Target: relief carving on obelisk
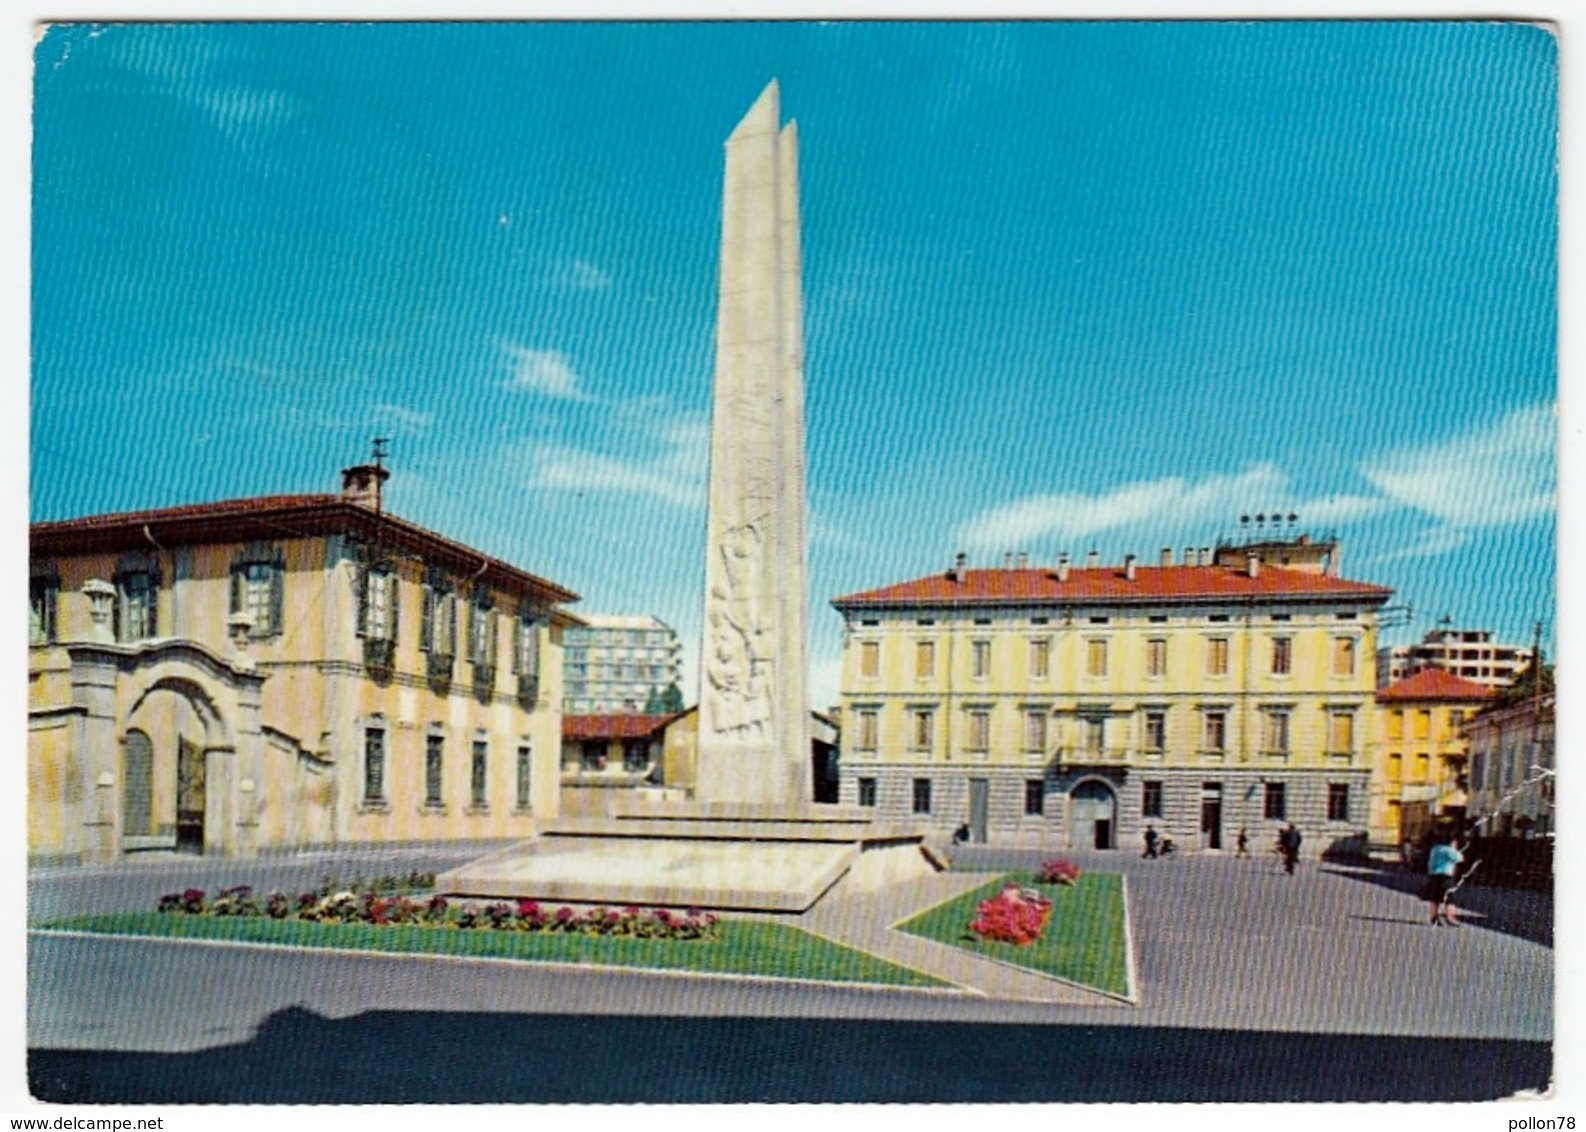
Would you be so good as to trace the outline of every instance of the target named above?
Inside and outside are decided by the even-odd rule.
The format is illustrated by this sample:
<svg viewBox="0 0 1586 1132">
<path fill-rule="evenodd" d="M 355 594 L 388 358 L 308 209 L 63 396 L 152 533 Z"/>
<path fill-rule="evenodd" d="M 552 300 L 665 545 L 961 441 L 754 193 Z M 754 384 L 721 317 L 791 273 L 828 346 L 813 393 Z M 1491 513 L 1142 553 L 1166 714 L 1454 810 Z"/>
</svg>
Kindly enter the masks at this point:
<svg viewBox="0 0 1586 1132">
<path fill-rule="evenodd" d="M 754 580 L 764 569 L 763 552 L 764 544 L 759 523 L 750 522 L 725 530 L 716 542 L 721 570 L 711 588 L 704 692 L 710 703 L 708 714 L 712 730 L 719 735 L 750 739 L 764 738 L 769 728 L 772 710 L 771 692 L 774 676 L 771 629 L 757 607 L 760 595 L 754 591 Z"/>
</svg>

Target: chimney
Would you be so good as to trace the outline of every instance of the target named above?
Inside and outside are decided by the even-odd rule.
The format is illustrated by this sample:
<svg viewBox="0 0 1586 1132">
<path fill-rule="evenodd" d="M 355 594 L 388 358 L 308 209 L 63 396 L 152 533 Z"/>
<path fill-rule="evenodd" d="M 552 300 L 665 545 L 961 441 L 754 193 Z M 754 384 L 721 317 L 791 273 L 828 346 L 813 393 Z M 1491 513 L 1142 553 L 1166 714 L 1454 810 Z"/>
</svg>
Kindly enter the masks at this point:
<svg viewBox="0 0 1586 1132">
<path fill-rule="evenodd" d="M 1246 572 L 1248 577 L 1253 579 L 1259 577 L 1260 567 L 1260 557 L 1255 551 L 1249 551 L 1246 556 Z"/>
<path fill-rule="evenodd" d="M 960 583 L 964 582 L 966 576 L 967 556 L 964 552 L 959 552 L 955 557 L 954 567 L 949 574 L 950 579 L 956 583 Z"/>
<path fill-rule="evenodd" d="M 341 499 L 377 512 L 382 510 L 382 490 L 384 482 L 390 477 L 390 471 L 374 463 L 347 468 L 342 471 Z"/>
<path fill-rule="evenodd" d="M 1087 568 L 1094 569 L 1099 565 L 1099 554 L 1097 550 L 1093 549 L 1087 553 Z"/>
<path fill-rule="evenodd" d="M 1340 568 L 1341 549 L 1337 542 L 1333 542 L 1328 558 L 1327 576 L 1336 578 L 1341 577 Z"/>
<path fill-rule="evenodd" d="M 1068 554 L 1065 552 L 1059 555 L 1056 574 L 1058 582 L 1065 582 L 1068 580 L 1070 567 Z"/>
<path fill-rule="evenodd" d="M 1003 569 L 1008 570 L 1012 569 L 1014 556 L 1012 552 L 1005 552 L 1003 562 Z"/>
<path fill-rule="evenodd" d="M 1198 560 L 1198 565 L 1203 566 L 1208 566 L 1212 564 L 1211 555 L 1211 547 L 1202 546 L 1199 551 Z"/>
<path fill-rule="evenodd" d="M 1171 547 L 1163 547 L 1161 551 L 1160 560 L 1161 567 L 1170 567 L 1172 564 L 1173 553 Z"/>
<path fill-rule="evenodd" d="M 1028 569 L 1028 552 L 1020 551 L 1017 557 L 1017 565 L 1020 570 Z"/>
<path fill-rule="evenodd" d="M 1136 580 L 1136 555 L 1131 553 L 1124 556 L 1124 571 L 1126 580 L 1133 582 Z"/>
<path fill-rule="evenodd" d="M 1195 551 L 1194 547 L 1190 546 L 1184 548 L 1183 555 L 1183 565 L 1187 566 L 1191 566 L 1195 565 Z"/>
</svg>

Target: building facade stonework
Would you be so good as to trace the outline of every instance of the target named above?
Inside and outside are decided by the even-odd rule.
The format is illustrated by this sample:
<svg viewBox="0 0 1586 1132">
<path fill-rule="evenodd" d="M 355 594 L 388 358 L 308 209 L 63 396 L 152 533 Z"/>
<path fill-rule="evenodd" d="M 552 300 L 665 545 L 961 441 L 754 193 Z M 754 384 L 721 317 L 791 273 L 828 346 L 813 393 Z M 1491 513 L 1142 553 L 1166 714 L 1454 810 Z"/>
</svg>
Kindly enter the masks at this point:
<svg viewBox="0 0 1586 1132">
<path fill-rule="evenodd" d="M 1336 546 L 1294 541 L 1163 552 L 1157 565 L 1058 562 L 1047 568 L 1009 559 L 1001 569 L 970 569 L 961 561 L 948 572 L 835 599 L 846 625 L 841 691 L 840 801 L 932 823 L 942 834 L 964 827 L 972 842 L 1138 850 L 1147 824 L 1185 848 L 1232 851 L 1243 828 L 1254 851 L 1268 849 L 1285 821 L 1302 829 L 1306 853 L 1366 851 L 1376 619 L 1391 590 L 1336 577 Z"/>
</svg>

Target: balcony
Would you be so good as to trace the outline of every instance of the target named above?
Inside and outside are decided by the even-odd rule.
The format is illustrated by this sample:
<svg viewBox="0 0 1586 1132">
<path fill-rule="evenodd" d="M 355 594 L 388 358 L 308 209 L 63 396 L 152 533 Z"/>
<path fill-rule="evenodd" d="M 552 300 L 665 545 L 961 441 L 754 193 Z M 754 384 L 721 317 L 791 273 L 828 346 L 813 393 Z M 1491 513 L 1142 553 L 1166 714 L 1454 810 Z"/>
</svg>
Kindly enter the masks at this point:
<svg viewBox="0 0 1586 1132">
<path fill-rule="evenodd" d="M 431 651 L 426 653 L 426 674 L 430 683 L 438 688 L 446 688 L 450 686 L 452 679 L 455 660 L 453 656 L 445 653 Z"/>
<path fill-rule="evenodd" d="M 1055 761 L 1059 768 L 1097 766 L 1126 766 L 1133 761 L 1136 753 L 1133 748 L 1119 747 L 1100 747 L 1082 746 L 1058 748 L 1055 753 Z"/>
<path fill-rule="evenodd" d="M 534 674 L 520 674 L 518 678 L 517 697 L 520 705 L 526 709 L 532 709 L 538 699 L 539 691 L 539 677 Z"/>
<path fill-rule="evenodd" d="M 389 639 L 365 638 L 363 642 L 363 657 L 364 665 L 374 679 L 382 682 L 389 680 L 394 670 L 395 642 Z"/>
</svg>

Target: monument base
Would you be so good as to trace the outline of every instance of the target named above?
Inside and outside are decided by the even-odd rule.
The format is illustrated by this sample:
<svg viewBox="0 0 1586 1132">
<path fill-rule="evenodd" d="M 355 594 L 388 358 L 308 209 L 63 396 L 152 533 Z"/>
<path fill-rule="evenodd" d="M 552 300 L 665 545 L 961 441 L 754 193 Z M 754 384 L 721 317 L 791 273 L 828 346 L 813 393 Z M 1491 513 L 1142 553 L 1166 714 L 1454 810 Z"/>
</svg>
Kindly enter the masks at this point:
<svg viewBox="0 0 1586 1132">
<path fill-rule="evenodd" d="M 831 806 L 807 807 L 660 803 L 632 808 L 608 818 L 562 819 L 545 824 L 538 837 L 437 876 L 436 892 L 460 897 L 529 899 L 577 903 L 793 913 L 805 911 L 831 891 L 863 892 L 945 870 L 948 861 L 926 842 L 925 832 L 908 824 L 876 821 L 870 809 Z"/>
</svg>

